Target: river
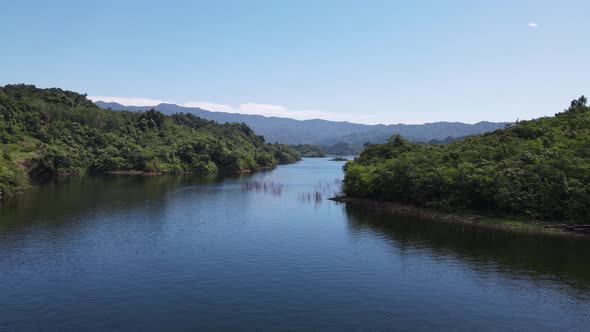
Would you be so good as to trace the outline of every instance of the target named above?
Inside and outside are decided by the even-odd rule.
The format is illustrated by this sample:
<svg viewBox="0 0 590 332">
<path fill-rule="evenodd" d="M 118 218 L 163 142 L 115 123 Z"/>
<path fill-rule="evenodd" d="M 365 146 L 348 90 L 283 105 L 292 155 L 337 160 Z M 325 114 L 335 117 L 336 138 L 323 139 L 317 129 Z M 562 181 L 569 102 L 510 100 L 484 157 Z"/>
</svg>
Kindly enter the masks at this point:
<svg viewBox="0 0 590 332">
<path fill-rule="evenodd" d="M 34 187 L 21 198 L 7 203 L 0 210 L 0 330 L 94 331 L 235 330 L 521 330 L 540 331 L 587 330 L 590 325 L 590 241 L 586 238 L 546 236 L 484 230 L 462 225 L 451 225 L 336 203 L 325 198 L 337 190 L 336 179 L 342 179 L 342 163 L 323 159 L 306 159 L 301 162 L 258 173 L 222 178 L 202 178 L 186 176 L 132 176 L 66 177 Z"/>
</svg>

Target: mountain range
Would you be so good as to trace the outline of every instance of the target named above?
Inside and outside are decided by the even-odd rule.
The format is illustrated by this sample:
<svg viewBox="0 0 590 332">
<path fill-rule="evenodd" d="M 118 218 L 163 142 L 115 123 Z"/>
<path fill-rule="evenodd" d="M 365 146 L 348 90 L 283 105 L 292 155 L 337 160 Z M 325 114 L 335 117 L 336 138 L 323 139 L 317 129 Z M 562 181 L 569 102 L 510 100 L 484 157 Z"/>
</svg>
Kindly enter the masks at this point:
<svg viewBox="0 0 590 332">
<path fill-rule="evenodd" d="M 153 108 L 165 114 L 181 113 L 190 113 L 205 119 L 212 120 L 220 123 L 231 122 L 247 123 L 257 134 L 264 136 L 267 142 L 276 142 L 288 144 L 307 144 L 330 145 L 338 143 L 346 143 L 359 146 L 367 142 L 374 143 L 381 143 L 394 134 L 400 134 L 410 141 L 421 142 L 427 142 L 433 140 L 441 141 L 451 137 L 455 138 L 479 134 L 506 127 L 510 123 L 504 122 L 489 122 L 485 121 L 472 124 L 457 122 L 437 122 L 421 124 L 411 124 L 371 125 L 332 121 L 319 119 L 303 120 L 255 115 L 219 112 L 215 112 L 193 107 L 185 107 L 174 104 L 163 103 L 155 106 L 128 106 L 112 102 L 95 101 L 95 104 L 101 108 L 117 110 L 142 111 L 148 110 Z"/>
</svg>

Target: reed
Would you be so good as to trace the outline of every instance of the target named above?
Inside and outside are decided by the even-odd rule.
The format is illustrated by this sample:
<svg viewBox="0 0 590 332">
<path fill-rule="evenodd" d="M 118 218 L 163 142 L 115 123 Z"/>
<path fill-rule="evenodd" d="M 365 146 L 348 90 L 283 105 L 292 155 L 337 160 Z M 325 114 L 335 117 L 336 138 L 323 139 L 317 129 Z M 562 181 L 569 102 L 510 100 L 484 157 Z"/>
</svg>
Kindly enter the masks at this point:
<svg viewBox="0 0 590 332">
<path fill-rule="evenodd" d="M 298 194 L 298 199 L 302 201 L 309 202 L 313 202 L 318 203 L 325 199 L 342 195 L 343 191 L 343 183 L 341 179 L 337 178 L 331 181 L 321 181 L 316 184 L 313 191 Z"/>
<path fill-rule="evenodd" d="M 281 196 L 285 188 L 285 184 L 277 183 L 273 181 L 249 181 L 241 184 L 241 189 L 245 191 L 251 191 L 258 192 L 269 193 L 275 196 Z"/>
</svg>

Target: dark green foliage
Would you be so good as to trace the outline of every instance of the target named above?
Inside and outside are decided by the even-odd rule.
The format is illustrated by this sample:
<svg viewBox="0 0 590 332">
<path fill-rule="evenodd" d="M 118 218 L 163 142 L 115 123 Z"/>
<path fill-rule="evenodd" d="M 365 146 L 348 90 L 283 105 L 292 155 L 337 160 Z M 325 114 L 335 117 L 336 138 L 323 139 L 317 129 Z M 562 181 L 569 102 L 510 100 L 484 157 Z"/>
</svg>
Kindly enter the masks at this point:
<svg viewBox="0 0 590 332">
<path fill-rule="evenodd" d="M 457 141 L 459 141 L 464 139 L 468 136 L 455 137 L 449 136 L 444 139 L 441 140 L 437 139 L 432 139 L 427 142 L 428 144 L 437 145 L 442 145 Z"/>
<path fill-rule="evenodd" d="M 512 214 L 518 214 L 541 220 L 566 220 L 590 222 L 590 108 L 585 104 L 587 100 L 583 97 L 573 101 L 569 109 L 555 116 L 520 122 L 508 128 L 442 145 L 413 144 L 395 135 L 384 144 L 369 144 L 358 158 L 345 166 L 345 193 L 350 196 L 400 202 L 447 210 L 462 209 L 487 210 Z"/>
<path fill-rule="evenodd" d="M 14 194 L 20 190 L 26 187 L 27 182 L 27 178 L 26 173 L 22 170 L 20 166 L 10 160 L 5 158 L 4 156 L 0 156 L 0 199 L 1 199 Z"/>
<path fill-rule="evenodd" d="M 292 148 L 298 151 L 301 155 L 303 157 L 318 158 L 325 157 L 325 153 L 322 147 L 318 145 L 304 144 L 300 144 L 296 145 L 291 145 Z"/>
<path fill-rule="evenodd" d="M 87 99 L 85 95 L 59 89 L 38 89 L 30 85 L 8 85 L 0 88 L 0 142 L 2 149 L 0 160 L 0 188 L 5 195 L 15 191 L 26 183 L 27 173 L 48 175 L 98 173 L 112 171 L 129 171 L 133 170 L 149 172 L 176 173 L 186 172 L 204 174 L 219 171 L 234 171 L 251 170 L 299 160 L 297 152 L 283 145 L 265 143 L 263 137 L 257 135 L 245 124 L 232 123 L 220 124 L 188 114 L 165 115 L 152 109 L 144 112 L 117 111 L 100 109 Z"/>
<path fill-rule="evenodd" d="M 337 143 L 329 146 L 323 145 L 317 145 L 307 144 L 291 145 L 291 147 L 298 151 L 303 157 L 324 157 L 327 155 L 336 155 L 343 156 L 358 155 L 362 150 L 362 146 L 357 146 L 347 143 Z"/>
<path fill-rule="evenodd" d="M 329 160 L 334 161 L 347 161 L 348 159 L 344 157 L 337 157 L 339 156 L 335 157 Z"/>
<path fill-rule="evenodd" d="M 362 146 L 357 146 L 352 144 L 346 143 L 337 143 L 332 145 L 326 146 L 322 146 L 323 149 L 327 154 L 332 155 L 339 155 L 344 156 L 359 155 L 362 150 Z"/>
</svg>

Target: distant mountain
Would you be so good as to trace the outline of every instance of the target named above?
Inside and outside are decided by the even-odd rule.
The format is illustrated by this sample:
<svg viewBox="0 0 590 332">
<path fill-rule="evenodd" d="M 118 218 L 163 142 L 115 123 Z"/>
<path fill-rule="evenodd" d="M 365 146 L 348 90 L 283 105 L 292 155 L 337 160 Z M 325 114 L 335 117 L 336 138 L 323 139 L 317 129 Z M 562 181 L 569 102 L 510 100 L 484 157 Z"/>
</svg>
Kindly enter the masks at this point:
<svg viewBox="0 0 590 332">
<path fill-rule="evenodd" d="M 345 122 L 338 122 L 318 119 L 312 120 L 303 120 L 232 113 L 214 112 L 192 107 L 184 107 L 173 104 L 161 104 L 154 106 L 127 106 L 111 102 L 98 101 L 94 103 L 102 108 L 110 108 L 114 110 L 144 111 L 154 108 L 166 114 L 181 113 L 191 113 L 205 119 L 216 121 L 220 123 L 231 122 L 245 123 L 257 133 L 263 135 L 267 142 L 277 142 L 289 144 L 309 144 L 332 145 L 338 143 L 346 143 L 359 146 L 366 142 L 375 143 L 385 142 L 387 138 L 394 134 L 400 134 L 408 140 L 426 142 L 433 140 L 444 140 L 450 137 L 460 137 L 473 135 L 491 131 L 505 127 L 508 123 L 481 122 L 474 124 L 468 124 L 457 122 L 438 122 L 415 125 L 398 124 L 390 125 L 368 125 Z"/>
</svg>

